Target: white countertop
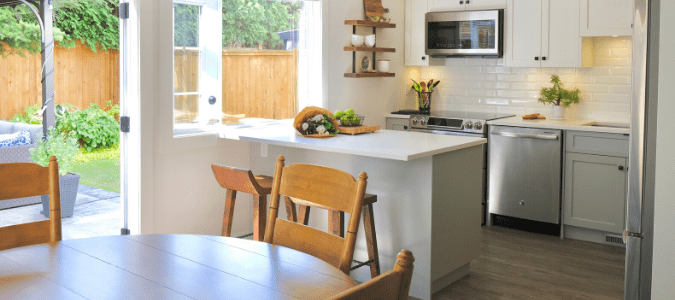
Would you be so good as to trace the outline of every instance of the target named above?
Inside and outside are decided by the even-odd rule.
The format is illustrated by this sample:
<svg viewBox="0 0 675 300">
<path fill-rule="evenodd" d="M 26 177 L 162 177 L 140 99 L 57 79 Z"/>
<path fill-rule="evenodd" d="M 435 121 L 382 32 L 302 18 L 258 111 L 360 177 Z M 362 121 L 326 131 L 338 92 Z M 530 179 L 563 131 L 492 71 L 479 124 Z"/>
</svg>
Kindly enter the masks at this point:
<svg viewBox="0 0 675 300">
<path fill-rule="evenodd" d="M 555 129 L 567 130 L 586 131 L 609 133 L 629 134 L 630 128 L 603 127 L 601 126 L 588 126 L 594 123 L 599 124 L 611 124 L 624 125 L 628 126 L 628 122 L 609 121 L 597 120 L 572 119 L 556 120 L 547 119 L 543 120 L 524 120 L 520 115 L 518 116 L 495 120 L 486 122 L 490 125 L 496 125 L 522 127 L 536 128 Z"/>
<path fill-rule="evenodd" d="M 255 119 L 257 120 L 245 120 L 243 125 L 225 126 L 218 135 L 222 138 L 246 141 L 297 148 L 356 155 L 403 161 L 407 161 L 484 144 L 488 141 L 483 138 L 443 135 L 389 130 L 380 130 L 373 133 L 367 133 L 356 135 L 346 135 L 342 134 L 329 138 L 305 138 L 296 133 L 291 124 L 291 120 L 284 120 L 280 121 Z"/>
</svg>

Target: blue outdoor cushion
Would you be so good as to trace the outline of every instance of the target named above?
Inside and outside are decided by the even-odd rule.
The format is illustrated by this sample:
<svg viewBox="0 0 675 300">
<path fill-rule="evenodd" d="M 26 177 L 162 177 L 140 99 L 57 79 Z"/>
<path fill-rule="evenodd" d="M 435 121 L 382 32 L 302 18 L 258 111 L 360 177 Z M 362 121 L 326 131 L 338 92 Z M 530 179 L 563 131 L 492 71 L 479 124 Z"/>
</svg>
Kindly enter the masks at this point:
<svg viewBox="0 0 675 300">
<path fill-rule="evenodd" d="M 18 146 L 23 145 L 27 145 L 31 143 L 30 132 L 28 131 L 20 131 L 12 134 L 8 134 L 0 135 L 0 148 L 5 147 Z"/>
</svg>

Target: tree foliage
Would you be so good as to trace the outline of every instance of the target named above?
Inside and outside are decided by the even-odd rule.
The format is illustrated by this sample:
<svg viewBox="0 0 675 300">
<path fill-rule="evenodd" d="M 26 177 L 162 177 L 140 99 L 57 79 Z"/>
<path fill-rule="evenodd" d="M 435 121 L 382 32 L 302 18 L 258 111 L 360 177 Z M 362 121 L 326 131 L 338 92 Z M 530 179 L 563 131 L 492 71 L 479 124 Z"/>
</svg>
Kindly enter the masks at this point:
<svg viewBox="0 0 675 300">
<path fill-rule="evenodd" d="M 223 10 L 222 18 L 223 22 L 222 42 L 224 47 L 240 46 L 250 48 L 273 49 L 281 46 L 281 40 L 276 33 L 297 28 L 297 22 L 302 5 L 302 1 L 270 0 L 222 0 Z M 118 0 L 54 0 L 54 36 L 58 46 L 72 49 L 78 40 L 90 47 L 93 51 L 119 48 Z M 19 53 L 20 56 L 22 52 L 13 50 L 26 50 L 34 54 L 40 52 L 40 29 L 31 11 L 24 4 L 13 7 L 0 7 L 0 55 Z M 175 5 L 175 12 L 178 21 L 175 26 L 176 45 L 185 46 L 198 46 L 198 8 L 190 5 Z"/>
</svg>

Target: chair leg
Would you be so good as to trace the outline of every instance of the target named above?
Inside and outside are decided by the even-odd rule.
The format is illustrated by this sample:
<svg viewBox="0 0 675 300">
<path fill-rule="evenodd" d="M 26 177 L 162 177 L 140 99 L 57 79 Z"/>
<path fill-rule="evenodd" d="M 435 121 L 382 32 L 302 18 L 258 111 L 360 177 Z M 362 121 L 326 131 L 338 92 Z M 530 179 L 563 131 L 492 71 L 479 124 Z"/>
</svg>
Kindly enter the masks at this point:
<svg viewBox="0 0 675 300">
<path fill-rule="evenodd" d="M 302 224 L 307 226 L 308 225 L 310 210 L 311 207 L 303 205 L 299 205 L 298 220 L 299 223 L 303 223 Z"/>
<path fill-rule="evenodd" d="M 375 226 L 373 214 L 373 208 L 372 204 L 368 204 L 368 205 L 364 207 L 362 214 L 364 223 L 364 229 L 366 236 L 369 259 L 373 261 L 370 265 L 371 277 L 374 278 L 380 274 L 380 268 L 379 255 L 376 236 Z"/>
<path fill-rule="evenodd" d="M 253 234 L 253 239 L 256 241 L 263 241 L 265 236 L 267 209 L 267 195 L 257 196 L 254 195 L 253 220 L 253 227 L 254 225 Z"/>
<path fill-rule="evenodd" d="M 237 191 L 228 189 L 226 191 L 226 198 L 224 210 L 223 223 L 222 228 L 221 235 L 226 237 L 230 237 L 231 232 L 233 215 Z"/>
<path fill-rule="evenodd" d="M 288 220 L 292 222 L 297 222 L 297 213 L 295 203 L 293 203 L 289 196 L 284 196 L 285 198 L 285 202 L 287 217 Z"/>
<path fill-rule="evenodd" d="M 344 212 L 331 210 L 328 210 L 328 232 L 341 237 L 344 238 L 345 234 L 344 233 Z"/>
</svg>

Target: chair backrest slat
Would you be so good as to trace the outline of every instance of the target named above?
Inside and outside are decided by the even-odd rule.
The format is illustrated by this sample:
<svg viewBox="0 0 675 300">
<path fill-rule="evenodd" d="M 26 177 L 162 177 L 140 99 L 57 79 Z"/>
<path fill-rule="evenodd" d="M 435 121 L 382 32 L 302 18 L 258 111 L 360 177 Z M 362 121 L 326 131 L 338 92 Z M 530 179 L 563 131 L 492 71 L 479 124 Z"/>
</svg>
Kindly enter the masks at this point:
<svg viewBox="0 0 675 300">
<path fill-rule="evenodd" d="M 42 195 L 48 194 L 49 190 L 49 176 L 48 168 L 31 163 L 8 163 L 6 164 L 0 164 L 0 201 L 4 200 L 27 197 Z"/>
<path fill-rule="evenodd" d="M 321 166 L 301 164 L 295 164 L 284 168 L 284 157 L 280 155 L 276 165 L 267 223 L 265 242 L 288 247 L 313 255 L 331 264 L 345 273 L 349 274 L 354 253 L 356 234 L 358 230 L 363 201 L 365 195 L 367 174 L 361 173 L 358 181 L 348 173 Z M 281 195 L 302 200 L 303 204 L 351 213 L 346 233 L 344 238 L 314 229 L 301 224 L 278 219 L 278 211 Z"/>
<path fill-rule="evenodd" d="M 394 269 L 387 272 L 376 277 L 371 280 L 343 292 L 329 299 L 332 300 L 358 300 L 362 299 L 383 300 L 397 299 L 402 300 L 408 299 L 409 290 L 412 277 L 414 257 L 410 251 L 406 250 L 402 250 L 398 255 Z"/>
<path fill-rule="evenodd" d="M 217 181 L 221 187 L 255 195 L 262 195 L 262 189 L 257 182 L 252 172 L 250 170 L 218 165 L 213 164 L 212 169 Z"/>
<path fill-rule="evenodd" d="M 296 223 L 287 221 L 283 219 L 278 219 L 275 229 L 275 245 L 278 245 L 294 249 L 314 256 L 334 266 L 339 266 L 342 250 L 345 246 L 344 238 L 331 234 L 306 226 L 296 226 Z"/>
<path fill-rule="evenodd" d="M 353 204 L 357 186 L 356 180 L 351 174 L 321 166 L 311 165 L 295 164 L 284 168 L 281 181 L 280 194 L 300 199 L 337 210 L 345 212 L 350 212 Z"/>
<path fill-rule="evenodd" d="M 0 228 L 0 250 L 49 242 L 57 242 L 62 240 L 61 224 L 60 193 L 59 183 L 58 164 L 56 158 L 52 155 L 48 167 L 42 167 L 36 164 L 26 163 L 16 163 L 0 164 L 0 200 L 49 194 L 49 220 L 16 225 Z"/>
</svg>

